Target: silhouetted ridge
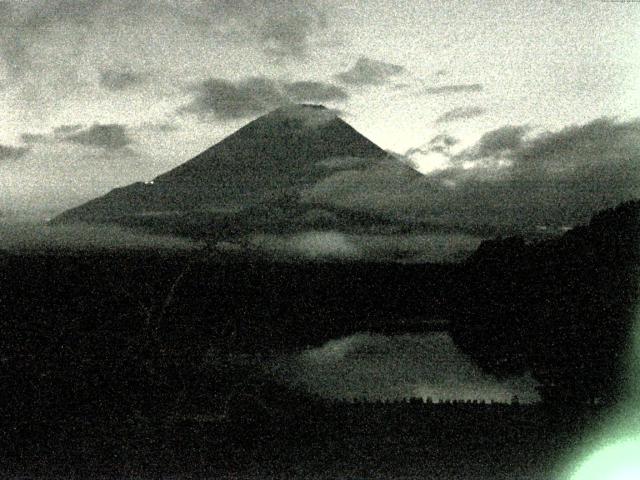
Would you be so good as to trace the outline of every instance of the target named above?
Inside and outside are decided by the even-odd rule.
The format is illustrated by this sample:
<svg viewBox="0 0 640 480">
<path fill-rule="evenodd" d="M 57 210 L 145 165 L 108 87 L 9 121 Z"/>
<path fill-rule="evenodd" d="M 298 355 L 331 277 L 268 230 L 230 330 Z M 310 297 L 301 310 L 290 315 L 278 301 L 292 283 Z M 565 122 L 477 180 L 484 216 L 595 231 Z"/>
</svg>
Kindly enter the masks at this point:
<svg viewBox="0 0 640 480">
<path fill-rule="evenodd" d="M 640 201 L 634 200 L 595 214 L 588 225 L 573 228 L 560 237 L 540 242 L 528 243 L 517 237 L 485 241 L 468 260 L 459 275 L 460 288 L 457 294 L 464 301 L 452 303 L 453 324 L 452 335 L 457 344 L 487 370 L 501 376 L 530 370 L 541 384 L 540 391 L 545 400 L 568 403 L 615 402 L 625 393 L 625 355 L 630 347 L 640 268 Z"/>
</svg>

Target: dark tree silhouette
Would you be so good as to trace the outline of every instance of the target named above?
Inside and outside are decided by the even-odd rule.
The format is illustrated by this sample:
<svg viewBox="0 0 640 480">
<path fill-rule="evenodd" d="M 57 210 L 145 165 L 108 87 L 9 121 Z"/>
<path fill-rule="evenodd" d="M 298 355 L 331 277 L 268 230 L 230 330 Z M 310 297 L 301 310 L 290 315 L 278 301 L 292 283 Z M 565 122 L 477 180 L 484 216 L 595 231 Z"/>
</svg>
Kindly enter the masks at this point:
<svg viewBox="0 0 640 480">
<path fill-rule="evenodd" d="M 640 201 L 631 201 L 594 215 L 589 225 L 576 227 L 558 238 L 540 242 L 526 243 L 520 238 L 498 239 L 483 243 L 464 265 L 459 276 L 463 301 L 453 303 L 452 335 L 457 344 L 487 370 L 498 375 L 508 375 L 528 370 L 541 382 L 540 394 L 546 401 L 575 403 L 616 402 L 624 392 L 624 357 L 629 347 L 634 305 L 638 295 L 638 284 L 640 233 Z"/>
</svg>

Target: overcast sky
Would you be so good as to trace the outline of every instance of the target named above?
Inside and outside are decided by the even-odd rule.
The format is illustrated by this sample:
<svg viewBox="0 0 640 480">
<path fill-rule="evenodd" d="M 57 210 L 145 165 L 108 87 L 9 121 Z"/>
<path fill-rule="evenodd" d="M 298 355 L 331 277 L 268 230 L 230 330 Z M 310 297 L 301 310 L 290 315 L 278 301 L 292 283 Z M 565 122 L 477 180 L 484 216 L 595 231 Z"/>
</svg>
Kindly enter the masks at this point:
<svg viewBox="0 0 640 480">
<path fill-rule="evenodd" d="M 550 204 L 562 201 L 547 175 L 559 174 L 569 201 L 579 194 L 570 186 L 593 181 L 594 197 L 615 189 L 611 202 L 635 193 L 640 130 L 640 2 L 457 1 L 374 0 L 313 2 L 238 0 L 0 0 L 0 212 L 17 212 L 43 217 L 133 181 L 149 179 L 185 161 L 259 115 L 286 102 L 320 103 L 341 110 L 341 117 L 381 147 L 410 156 L 421 171 L 446 186 L 459 185 L 462 178 L 485 198 L 501 203 L 500 189 L 478 189 L 478 182 L 496 181 L 507 168 L 510 192 L 523 192 L 523 179 L 540 178 Z"/>
</svg>

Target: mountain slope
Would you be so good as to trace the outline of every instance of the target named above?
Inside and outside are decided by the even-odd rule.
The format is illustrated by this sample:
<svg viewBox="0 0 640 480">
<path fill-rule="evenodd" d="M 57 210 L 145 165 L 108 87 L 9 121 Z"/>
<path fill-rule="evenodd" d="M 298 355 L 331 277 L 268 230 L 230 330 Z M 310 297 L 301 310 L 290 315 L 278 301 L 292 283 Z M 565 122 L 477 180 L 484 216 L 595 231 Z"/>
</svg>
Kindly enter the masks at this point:
<svg viewBox="0 0 640 480">
<path fill-rule="evenodd" d="M 343 121 L 333 112 L 321 106 L 309 105 L 297 105 L 278 109 L 251 122 L 217 144 L 176 168 L 161 175 L 146 184 L 140 182 L 114 190 L 105 195 L 65 212 L 55 219 L 54 223 L 83 222 L 104 222 L 131 223 L 130 216 L 155 216 L 155 221 L 162 215 L 184 215 L 188 212 L 209 212 L 214 216 L 225 215 L 267 204 L 292 193 L 296 195 L 339 170 L 357 171 L 375 167 L 388 162 L 398 162 Z M 407 166 L 403 171 L 410 176 L 418 174 Z"/>
</svg>

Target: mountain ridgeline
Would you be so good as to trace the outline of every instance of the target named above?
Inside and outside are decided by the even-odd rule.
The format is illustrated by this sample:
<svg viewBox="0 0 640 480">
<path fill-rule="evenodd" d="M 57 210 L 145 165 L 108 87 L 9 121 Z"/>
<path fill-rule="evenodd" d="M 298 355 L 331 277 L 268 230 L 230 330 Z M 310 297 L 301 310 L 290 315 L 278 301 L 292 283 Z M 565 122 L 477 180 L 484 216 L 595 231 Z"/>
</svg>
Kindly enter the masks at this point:
<svg viewBox="0 0 640 480">
<path fill-rule="evenodd" d="M 317 105 L 297 105 L 280 108 L 251 122 L 217 144 L 188 161 L 146 183 L 139 182 L 112 191 L 105 195 L 63 213 L 54 219 L 53 223 L 87 222 L 92 223 L 113 223 L 147 228 L 159 232 L 195 236 L 206 234 L 227 233 L 231 230 L 269 230 L 269 221 L 255 222 L 266 209 L 286 209 L 282 216 L 292 224 L 299 223 L 309 211 L 325 208 L 321 205 L 300 206 L 298 199 L 305 189 L 342 169 L 359 170 L 374 167 L 382 162 L 391 162 L 398 165 L 404 175 L 417 176 L 417 172 L 398 161 L 360 134 L 330 110 Z M 273 223 L 279 222 L 279 218 L 273 218 Z"/>
</svg>

